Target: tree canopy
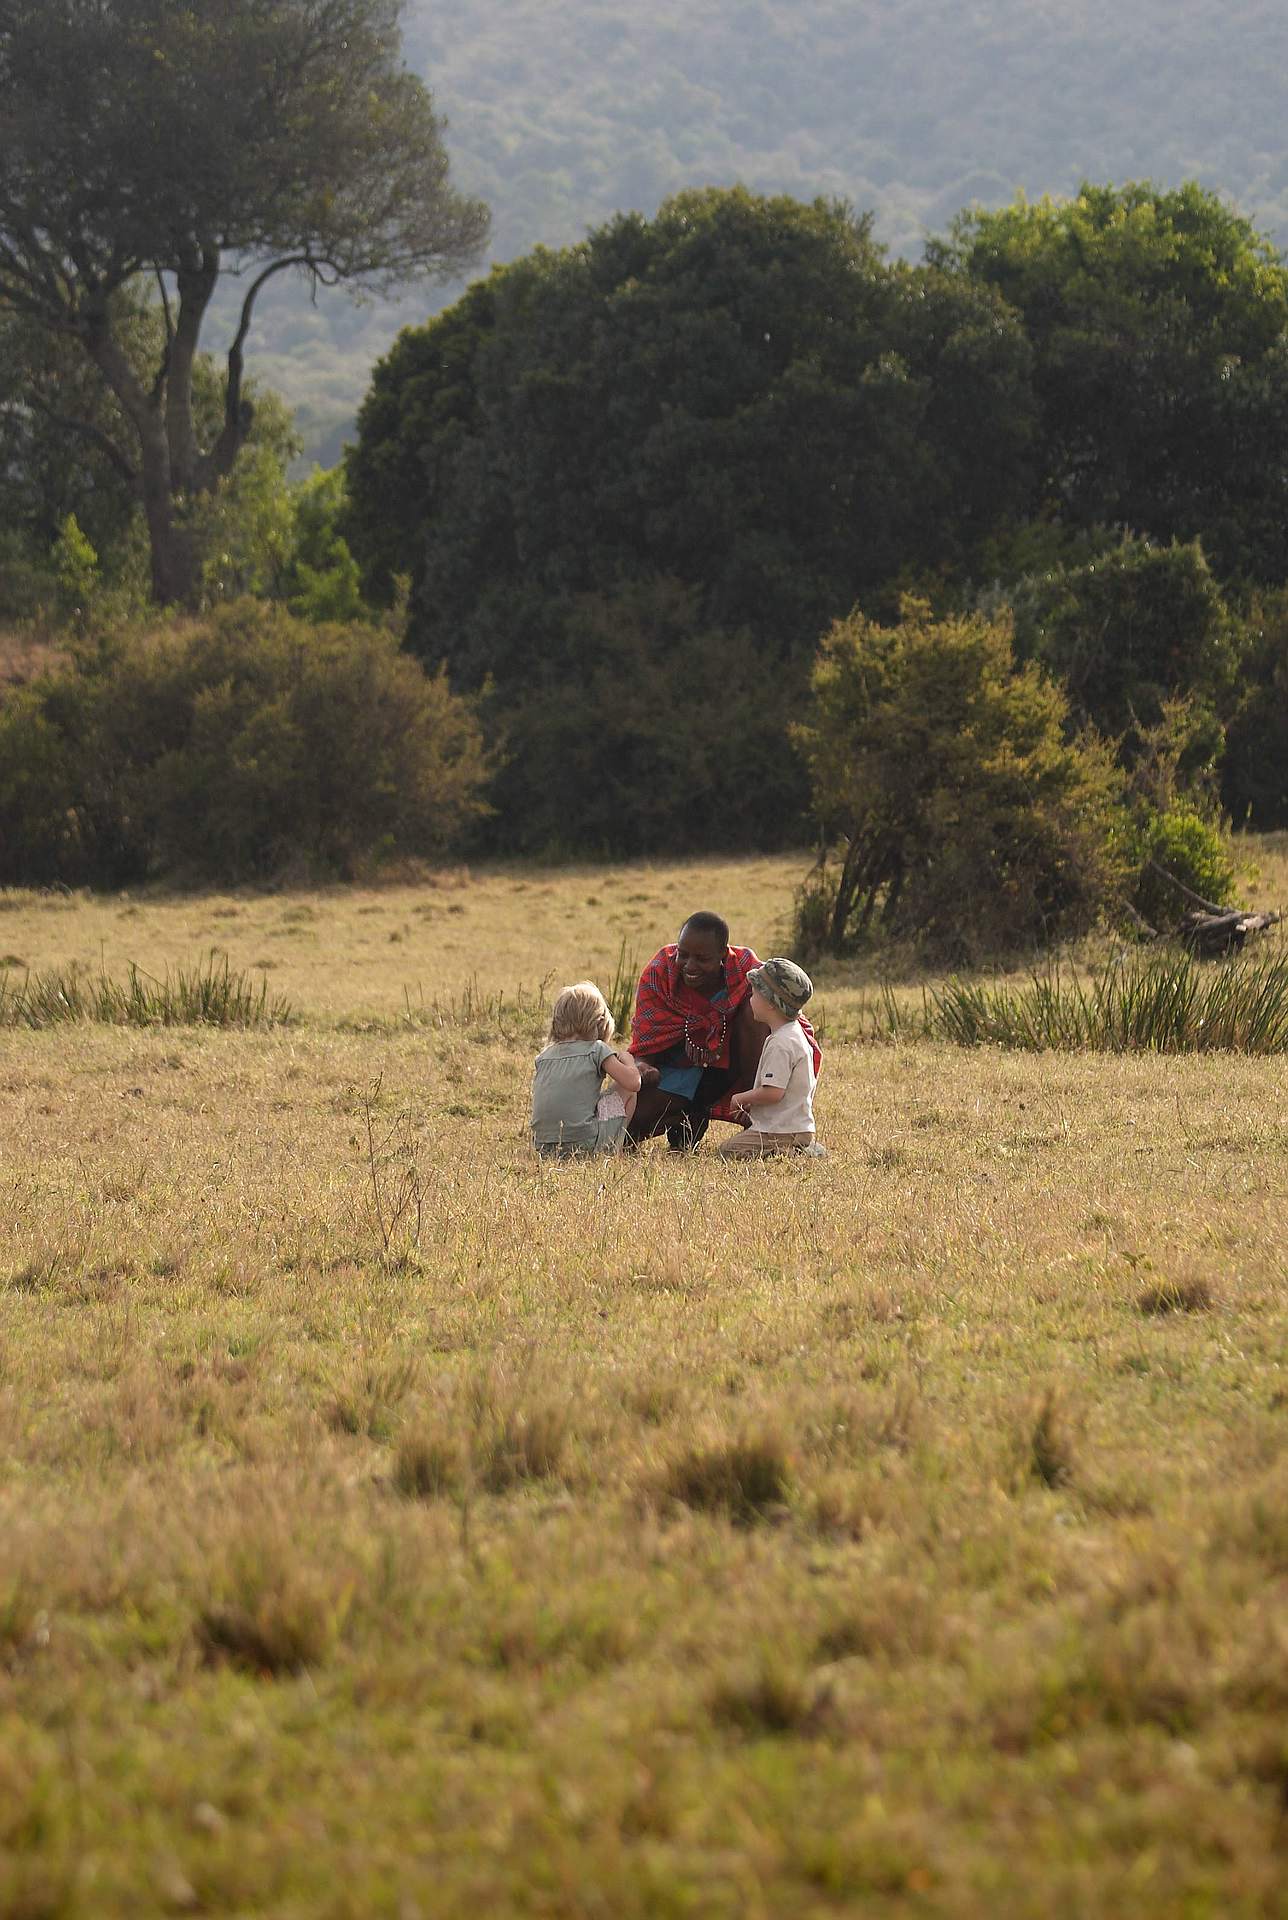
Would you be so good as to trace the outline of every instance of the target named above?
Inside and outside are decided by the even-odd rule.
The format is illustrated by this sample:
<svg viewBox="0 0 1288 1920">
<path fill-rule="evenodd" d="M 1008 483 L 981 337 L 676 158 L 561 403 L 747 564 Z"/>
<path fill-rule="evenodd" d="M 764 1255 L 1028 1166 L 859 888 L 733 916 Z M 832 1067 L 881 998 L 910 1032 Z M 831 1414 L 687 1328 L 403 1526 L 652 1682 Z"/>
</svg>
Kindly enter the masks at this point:
<svg viewBox="0 0 1288 1920">
<path fill-rule="evenodd" d="M 156 592 L 162 600 L 187 598 L 199 560 L 182 523 L 184 503 L 227 478 L 250 430 L 243 355 L 257 297 L 273 278 L 292 269 L 316 286 L 386 289 L 429 273 L 453 273 L 476 254 L 486 231 L 486 211 L 451 188 L 441 127 L 425 88 L 402 64 L 398 0 L 86 0 L 13 0 L 0 19 L 0 306 L 76 343 L 116 398 L 134 444 L 114 446 L 119 465 L 134 472 L 147 512 Z M 200 438 L 192 404 L 193 370 L 210 301 L 224 273 L 246 283 L 228 355 L 224 413 L 211 441 Z M 155 364 L 141 376 L 118 330 L 119 296 L 144 276 L 156 284 L 164 318 L 164 342 Z"/>
<path fill-rule="evenodd" d="M 1267 240 L 1216 196 L 1192 182 L 1172 192 L 1137 182 L 1120 187 L 1085 184 L 1069 202 L 1018 202 L 996 211 L 967 211 L 929 257 L 999 292 L 1021 317 L 1034 354 L 1034 382 L 1039 408 L 1038 465 L 1042 508 L 1077 525 L 1117 525 L 1164 540 L 1202 538 L 1218 572 L 1280 582 L 1288 575 L 1288 272 Z"/>
<path fill-rule="evenodd" d="M 492 258 L 510 262 L 540 243 L 560 248 L 625 208 L 651 215 L 663 200 L 693 183 L 744 184 L 754 192 L 843 198 L 874 212 L 876 236 L 911 261 L 963 206 L 1074 193 L 1090 168 L 1099 179 L 1151 178 L 1170 187 L 1190 177 L 1220 189 L 1281 246 L 1288 244 L 1288 171 L 1278 138 L 1288 16 L 1275 0 L 1067 0 L 1035 7 L 1033 0 L 794 0 L 790 7 L 770 0 L 651 0 L 646 9 L 615 0 L 473 0 L 466 6 L 411 0 L 404 29 L 410 65 L 432 79 L 436 102 L 451 116 L 453 169 L 495 208 Z M 426 319 L 432 303 L 312 306 L 284 281 L 269 289 L 256 335 L 262 375 L 303 411 L 306 442 L 336 448 L 364 393 L 370 370 L 403 324 Z"/>
<path fill-rule="evenodd" d="M 510 672 L 530 651 L 530 596 L 611 590 L 619 580 L 667 575 L 700 589 L 706 621 L 795 651 L 810 647 L 828 619 L 899 570 L 956 562 L 1023 499 L 1029 422 L 1028 345 L 998 296 L 959 277 L 886 263 L 865 221 L 842 206 L 758 198 L 742 190 L 700 190 L 670 200 L 652 222 L 625 215 L 563 253 L 538 252 L 495 274 L 427 328 L 406 333 L 376 374 L 349 465 L 355 550 L 378 588 L 394 569 L 415 574 L 412 643 L 473 679 Z"/>
</svg>

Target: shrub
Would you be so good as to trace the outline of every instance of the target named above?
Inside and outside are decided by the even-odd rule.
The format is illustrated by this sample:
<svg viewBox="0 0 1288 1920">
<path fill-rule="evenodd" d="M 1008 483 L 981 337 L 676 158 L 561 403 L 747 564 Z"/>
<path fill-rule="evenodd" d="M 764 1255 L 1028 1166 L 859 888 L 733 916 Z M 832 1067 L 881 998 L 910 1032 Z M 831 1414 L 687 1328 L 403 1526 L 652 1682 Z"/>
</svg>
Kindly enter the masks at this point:
<svg viewBox="0 0 1288 1920">
<path fill-rule="evenodd" d="M 0 695 L 0 884 L 45 885 L 61 879 L 78 880 L 84 877 L 82 826 L 75 809 L 77 788 L 74 756 L 65 732 L 38 689 L 23 688 Z"/>
<path fill-rule="evenodd" d="M 822 868 L 799 901 L 798 943 L 803 953 L 820 941 L 840 952 L 879 925 L 888 932 L 915 936 L 934 952 L 959 957 L 1013 949 L 1082 932 L 1117 899 L 1127 869 L 1121 842 L 1121 780 L 1107 747 L 1089 738 L 1068 741 L 1066 697 L 1037 666 L 1015 666 L 1009 624 L 976 616 L 933 621 L 925 604 L 908 601 L 898 625 L 883 629 L 857 613 L 831 629 L 813 671 L 813 713 L 795 732 L 810 772 L 815 809 L 828 845 L 841 844 L 839 869 Z"/>
<path fill-rule="evenodd" d="M 203 622 L 124 639 L 0 704 L 0 733 L 8 733 L 11 750 L 0 762 L 0 884 L 55 880 L 111 885 L 161 872 L 226 883 L 265 875 L 293 860 L 345 876 L 373 855 L 440 853 L 486 810 L 481 792 L 490 770 L 475 712 L 450 691 L 443 673 L 427 674 L 387 633 L 367 625 L 306 627 L 282 610 L 247 600 L 219 609 Z"/>
<path fill-rule="evenodd" d="M 51 555 L 52 567 L 56 583 L 60 610 L 66 619 L 74 625 L 81 624 L 89 618 L 100 584 L 99 555 L 81 529 L 74 514 L 69 514 L 64 521 Z"/>
<path fill-rule="evenodd" d="M 1179 801 L 1163 812 L 1147 813 L 1133 832 L 1133 862 L 1137 875 L 1131 900 L 1136 910 L 1150 925 L 1160 929 L 1176 925 L 1192 904 L 1172 881 L 1217 906 L 1228 903 L 1236 874 L 1227 838 L 1217 824 L 1191 805 Z"/>
<path fill-rule="evenodd" d="M 56 600 L 56 585 L 43 557 L 38 557 L 32 542 L 17 527 L 0 528 L 0 621 L 31 621 Z"/>
</svg>

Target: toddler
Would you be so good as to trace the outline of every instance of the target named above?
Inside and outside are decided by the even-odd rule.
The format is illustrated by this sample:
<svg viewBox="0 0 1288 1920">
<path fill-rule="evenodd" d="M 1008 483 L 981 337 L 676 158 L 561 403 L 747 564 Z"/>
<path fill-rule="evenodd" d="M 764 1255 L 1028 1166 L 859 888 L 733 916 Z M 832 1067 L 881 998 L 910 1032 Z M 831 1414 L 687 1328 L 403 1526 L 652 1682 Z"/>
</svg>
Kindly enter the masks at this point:
<svg viewBox="0 0 1288 1920">
<path fill-rule="evenodd" d="M 817 1072 L 817 1051 L 799 1024 L 798 1017 L 813 991 L 812 981 L 802 969 L 786 958 L 773 958 L 747 974 L 753 1018 L 770 1028 L 752 1089 L 731 1095 L 731 1108 L 749 1115 L 752 1124 L 741 1134 L 721 1144 L 718 1155 L 732 1158 L 801 1153 L 822 1156 L 823 1150 L 816 1145 L 813 1106 Z"/>
<path fill-rule="evenodd" d="M 639 1069 L 629 1054 L 612 1047 L 613 1019 L 599 988 L 587 981 L 567 987 L 557 995 L 552 1011 L 549 1042 L 535 1062 L 532 1096 L 531 1134 L 537 1151 L 542 1156 L 566 1157 L 620 1151 L 641 1082 Z M 613 1084 L 601 1097 L 600 1088 L 605 1073 Z"/>
</svg>

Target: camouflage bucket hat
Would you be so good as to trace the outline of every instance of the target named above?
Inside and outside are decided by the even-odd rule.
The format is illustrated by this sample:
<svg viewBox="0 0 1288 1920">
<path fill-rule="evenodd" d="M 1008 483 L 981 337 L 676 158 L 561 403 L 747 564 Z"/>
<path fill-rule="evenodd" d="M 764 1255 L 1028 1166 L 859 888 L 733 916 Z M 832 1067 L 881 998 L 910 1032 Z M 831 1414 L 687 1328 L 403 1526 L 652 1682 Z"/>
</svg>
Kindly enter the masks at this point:
<svg viewBox="0 0 1288 1920">
<path fill-rule="evenodd" d="M 804 970 L 787 958 L 777 957 L 768 960 L 747 974 L 749 985 L 788 1017 L 796 1017 L 813 994 L 813 983 Z"/>
</svg>

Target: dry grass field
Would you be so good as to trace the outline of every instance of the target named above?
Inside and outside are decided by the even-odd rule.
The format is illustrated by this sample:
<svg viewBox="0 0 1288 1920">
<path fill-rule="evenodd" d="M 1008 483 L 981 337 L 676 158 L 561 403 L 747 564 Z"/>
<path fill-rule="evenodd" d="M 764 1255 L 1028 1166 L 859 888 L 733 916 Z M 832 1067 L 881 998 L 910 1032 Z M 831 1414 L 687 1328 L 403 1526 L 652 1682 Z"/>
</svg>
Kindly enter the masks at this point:
<svg viewBox="0 0 1288 1920">
<path fill-rule="evenodd" d="M 694 905 L 716 906 L 763 952 L 781 943 L 796 865 L 767 861 L 572 873 L 487 871 L 383 890 L 170 899 L 0 895 L 0 962 L 163 970 L 217 947 L 294 1003 L 292 1023 L 253 1032 L 78 1026 L 0 1033 L 0 1913 L 10 1920 L 187 1913 L 343 1920 L 479 1915 L 630 1916 L 1276 1916 L 1288 1905 L 1288 1061 L 1060 1056 L 832 1043 L 818 1102 L 828 1161 L 741 1167 L 654 1151 L 610 1165 L 535 1164 L 523 1135 L 538 983 L 610 974 L 622 944 L 647 954 Z M 823 1027 L 843 1035 L 861 980 L 823 975 Z M 1288 897 L 1288 840 L 1260 847 L 1257 899 Z"/>
</svg>

